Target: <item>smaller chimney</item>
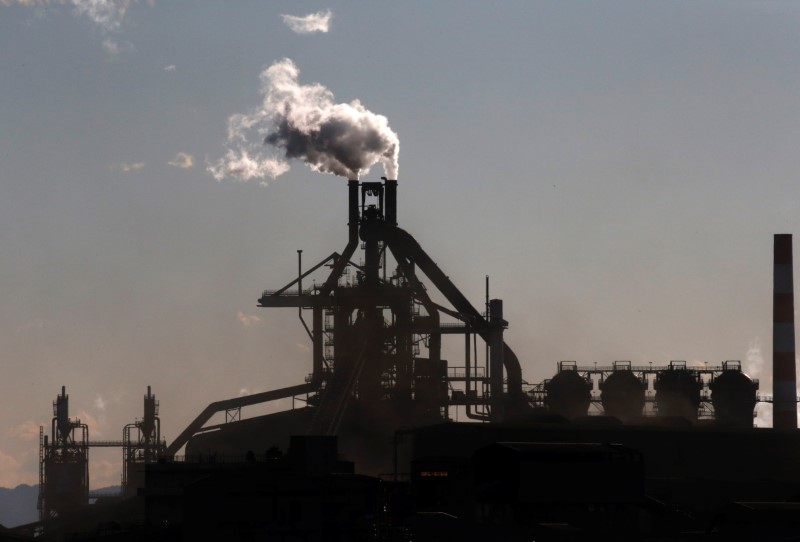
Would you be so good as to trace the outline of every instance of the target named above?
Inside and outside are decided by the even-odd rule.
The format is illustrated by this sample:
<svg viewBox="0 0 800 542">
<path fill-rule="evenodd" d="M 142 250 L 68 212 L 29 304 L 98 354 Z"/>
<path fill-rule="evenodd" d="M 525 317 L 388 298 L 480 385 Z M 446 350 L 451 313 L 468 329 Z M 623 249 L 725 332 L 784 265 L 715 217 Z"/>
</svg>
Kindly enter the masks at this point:
<svg viewBox="0 0 800 542">
<path fill-rule="evenodd" d="M 797 429 L 797 415 L 794 313 L 793 276 L 792 234 L 775 234 L 774 239 L 773 342 L 773 425 L 774 429 L 789 430 Z"/>
</svg>

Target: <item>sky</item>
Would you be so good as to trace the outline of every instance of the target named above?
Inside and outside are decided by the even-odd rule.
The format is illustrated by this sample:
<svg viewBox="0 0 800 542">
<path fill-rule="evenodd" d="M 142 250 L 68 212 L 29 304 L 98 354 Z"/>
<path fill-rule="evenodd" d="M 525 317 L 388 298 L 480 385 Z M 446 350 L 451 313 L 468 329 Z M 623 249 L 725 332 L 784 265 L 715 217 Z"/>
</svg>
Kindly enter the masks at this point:
<svg viewBox="0 0 800 542">
<path fill-rule="evenodd" d="M 64 384 L 70 396 L 70 413 L 89 425 L 92 440 L 122 438 L 122 427 L 142 415 L 142 398 L 149 384 L 159 400 L 163 434 L 169 442 L 211 401 L 302 383 L 310 368 L 310 345 L 294 311 L 256 307 L 262 289 L 282 287 L 296 276 L 298 248 L 309 266 L 347 244 L 346 177 L 329 173 L 344 165 L 290 152 L 286 138 L 263 143 L 270 123 L 290 122 L 299 102 L 317 107 L 301 120 L 352 121 L 381 135 L 378 150 L 358 164 L 362 180 L 379 180 L 387 168 L 399 167 L 398 219 L 476 306 L 483 304 L 485 275 L 490 275 L 492 297 L 505 299 L 506 338 L 521 360 L 526 382 L 552 377 L 560 359 L 608 366 L 615 360 L 660 364 L 675 360 L 714 365 L 737 358 L 761 383 L 760 394 L 771 395 L 772 235 L 800 232 L 800 152 L 800 4 L 792 1 L 664 1 L 348 2 L 0 0 L 0 349 L 4 375 L 0 382 L 0 487 L 37 482 L 38 427 L 50 425 L 51 403 Z M 120 451 L 91 450 L 91 487 L 119 483 Z M 771 408 L 759 405 L 759 425 L 769 424 Z"/>
</svg>

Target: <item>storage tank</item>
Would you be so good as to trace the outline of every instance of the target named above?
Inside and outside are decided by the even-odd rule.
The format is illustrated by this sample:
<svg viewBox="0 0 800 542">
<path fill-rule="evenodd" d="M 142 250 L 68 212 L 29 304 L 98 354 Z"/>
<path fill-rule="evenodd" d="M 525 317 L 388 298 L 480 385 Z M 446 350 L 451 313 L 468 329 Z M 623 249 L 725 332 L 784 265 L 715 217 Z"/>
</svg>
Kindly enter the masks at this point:
<svg viewBox="0 0 800 542">
<path fill-rule="evenodd" d="M 697 419 L 701 396 L 702 383 L 697 372 L 687 369 L 685 362 L 671 362 L 668 369 L 657 372 L 654 387 L 656 392 L 655 399 L 659 416 L 673 416 L 682 417 L 693 422 Z"/>
<path fill-rule="evenodd" d="M 587 415 L 591 399 L 592 384 L 577 372 L 575 364 L 571 362 L 559 362 L 559 373 L 545 384 L 546 397 L 545 404 L 550 412 L 572 419 Z"/>
<path fill-rule="evenodd" d="M 600 383 L 601 397 L 602 404 L 606 415 L 613 416 L 623 421 L 628 421 L 642 415 L 645 402 L 646 383 L 631 370 L 630 364 L 615 363 L 613 372 Z"/>
<path fill-rule="evenodd" d="M 724 362 L 723 371 L 710 382 L 709 387 L 711 391 L 711 399 L 715 414 L 715 419 L 718 424 L 739 427 L 753 427 L 754 410 L 757 400 L 756 396 L 758 388 L 758 383 L 742 372 L 739 362 Z"/>
</svg>

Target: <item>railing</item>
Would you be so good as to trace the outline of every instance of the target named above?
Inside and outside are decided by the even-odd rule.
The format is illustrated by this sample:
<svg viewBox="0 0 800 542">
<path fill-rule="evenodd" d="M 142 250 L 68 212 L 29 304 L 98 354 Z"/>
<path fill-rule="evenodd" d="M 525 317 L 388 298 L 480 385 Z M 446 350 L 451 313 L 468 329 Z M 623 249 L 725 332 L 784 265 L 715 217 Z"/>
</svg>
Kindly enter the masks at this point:
<svg viewBox="0 0 800 542">
<path fill-rule="evenodd" d="M 466 367 L 448 367 L 447 374 L 447 378 L 463 379 L 466 378 Z M 471 368 L 470 373 L 470 378 L 479 379 L 485 378 L 485 367 L 480 366 L 476 368 Z"/>
<path fill-rule="evenodd" d="M 271 296 L 278 294 L 282 297 L 297 297 L 300 295 L 314 295 L 316 292 L 316 288 L 311 288 L 307 289 L 304 289 L 301 293 L 296 290 L 287 290 L 283 291 L 279 290 L 264 290 L 262 293 L 262 297 L 266 297 Z"/>
<path fill-rule="evenodd" d="M 773 396 L 765 395 L 758 395 L 756 398 L 757 402 L 771 403 L 775 402 Z M 796 402 L 800 403 L 800 397 L 796 397 Z"/>
</svg>

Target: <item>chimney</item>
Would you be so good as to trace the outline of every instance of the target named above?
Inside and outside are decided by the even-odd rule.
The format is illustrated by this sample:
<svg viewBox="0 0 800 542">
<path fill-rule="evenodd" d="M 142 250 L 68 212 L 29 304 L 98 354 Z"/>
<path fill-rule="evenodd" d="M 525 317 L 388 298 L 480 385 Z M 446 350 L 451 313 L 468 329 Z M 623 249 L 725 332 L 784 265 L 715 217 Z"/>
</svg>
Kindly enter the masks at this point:
<svg viewBox="0 0 800 542">
<path fill-rule="evenodd" d="M 773 342 L 773 428 L 784 430 L 793 430 L 797 428 L 797 413 L 795 351 L 794 308 L 793 283 L 792 234 L 774 234 Z"/>
<path fill-rule="evenodd" d="M 359 219 L 359 180 L 349 180 L 348 183 L 349 203 L 348 208 L 349 242 L 354 243 L 358 243 Z"/>
<path fill-rule="evenodd" d="M 385 180 L 385 223 L 393 227 L 397 225 L 397 180 Z"/>
</svg>

